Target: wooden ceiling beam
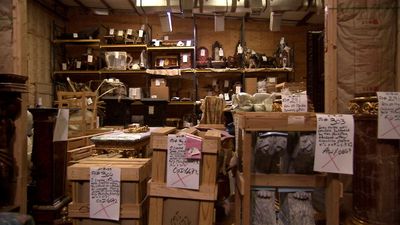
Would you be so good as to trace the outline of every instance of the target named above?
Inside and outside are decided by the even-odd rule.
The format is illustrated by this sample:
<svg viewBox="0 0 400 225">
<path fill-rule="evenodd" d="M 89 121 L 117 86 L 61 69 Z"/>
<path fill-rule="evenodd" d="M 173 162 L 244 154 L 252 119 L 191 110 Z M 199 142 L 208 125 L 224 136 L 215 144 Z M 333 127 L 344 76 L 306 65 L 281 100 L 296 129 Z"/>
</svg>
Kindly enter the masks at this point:
<svg viewBox="0 0 400 225">
<path fill-rule="evenodd" d="M 104 4 L 110 12 L 111 15 L 114 9 L 110 6 L 106 0 L 99 0 L 103 3 L 101 4 Z"/>
<path fill-rule="evenodd" d="M 306 25 L 308 20 L 316 13 L 313 11 L 309 11 L 302 19 L 297 22 L 296 26 L 299 26 Z"/>
<path fill-rule="evenodd" d="M 89 12 L 91 11 L 89 7 L 84 4 L 79 0 L 74 0 L 74 2 L 80 6 L 84 11 Z"/>
<path fill-rule="evenodd" d="M 136 0 L 134 0 L 134 2 L 131 1 L 133 0 L 127 0 L 130 5 L 137 15 L 141 15 L 138 11 L 136 7 Z"/>
</svg>

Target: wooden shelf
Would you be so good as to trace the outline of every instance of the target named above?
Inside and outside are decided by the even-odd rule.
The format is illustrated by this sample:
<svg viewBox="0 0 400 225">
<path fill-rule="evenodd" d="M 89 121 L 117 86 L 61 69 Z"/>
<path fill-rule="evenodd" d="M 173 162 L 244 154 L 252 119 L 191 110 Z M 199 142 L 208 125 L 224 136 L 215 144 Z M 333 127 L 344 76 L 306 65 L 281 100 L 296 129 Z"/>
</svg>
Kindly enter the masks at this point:
<svg viewBox="0 0 400 225">
<path fill-rule="evenodd" d="M 52 41 L 54 42 L 52 43 L 57 44 L 94 44 L 92 45 L 97 44 L 97 47 L 100 43 L 100 39 L 56 39 Z"/>
<path fill-rule="evenodd" d="M 164 50 L 193 50 L 196 48 L 193 46 L 174 46 L 170 47 L 164 46 L 156 46 L 158 47 L 153 46 L 149 46 L 148 48 L 147 46 L 147 50 L 151 51 Z"/>
<path fill-rule="evenodd" d="M 147 49 L 147 45 L 145 44 L 101 44 L 100 47 L 101 48 L 113 49 L 114 48 L 132 48 L 143 49 Z"/>
<path fill-rule="evenodd" d="M 64 70 L 61 71 L 56 71 L 52 72 L 56 75 L 69 74 L 99 74 L 99 71 L 97 70 Z"/>
<path fill-rule="evenodd" d="M 144 74 L 147 72 L 144 70 L 108 70 L 102 69 L 104 70 L 99 70 L 99 73 L 102 74 Z"/>
</svg>

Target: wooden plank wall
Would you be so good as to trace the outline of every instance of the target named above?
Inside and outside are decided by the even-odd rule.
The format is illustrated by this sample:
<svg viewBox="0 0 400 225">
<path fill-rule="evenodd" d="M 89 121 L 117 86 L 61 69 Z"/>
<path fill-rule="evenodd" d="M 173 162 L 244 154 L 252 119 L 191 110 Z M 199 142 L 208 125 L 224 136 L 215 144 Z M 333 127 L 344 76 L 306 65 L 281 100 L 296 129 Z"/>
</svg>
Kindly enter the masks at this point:
<svg viewBox="0 0 400 225">
<path fill-rule="evenodd" d="M 298 81 L 304 80 L 306 75 L 306 33 L 310 30 L 322 30 L 324 26 L 282 26 L 281 32 L 269 32 L 269 21 L 262 21 L 250 20 L 245 23 L 245 39 L 248 47 L 252 48 L 257 52 L 272 55 L 279 43 L 281 37 L 284 37 L 290 46 L 294 48 L 296 65 L 295 80 Z M 153 38 L 162 39 L 164 35 L 169 36 L 169 39 L 189 39 L 193 37 L 193 19 L 189 18 L 183 18 L 176 16 L 172 17 L 173 33 L 162 33 L 158 15 L 139 16 L 135 15 L 101 16 L 95 16 L 76 10 L 70 10 L 69 17 L 70 21 L 67 25 L 68 32 L 76 32 L 88 27 L 99 27 L 103 25 L 107 27 L 112 27 L 116 29 L 123 29 L 128 27 L 139 28 L 141 24 L 149 23 L 152 27 Z M 225 18 L 225 32 L 214 32 L 214 17 L 196 16 L 198 46 L 206 46 L 211 54 L 211 45 L 217 40 L 222 44 L 226 56 L 233 55 L 237 44 L 240 39 L 240 32 L 242 19 L 237 19 Z M 74 22 L 79 20 L 79 23 Z"/>
<path fill-rule="evenodd" d="M 400 1 L 398 1 L 397 16 L 397 54 L 396 56 L 397 60 L 396 75 L 396 91 L 400 91 Z"/>
<path fill-rule="evenodd" d="M 28 74 L 29 78 L 28 82 L 29 86 L 29 105 L 33 106 L 37 103 L 39 96 L 42 100 L 42 105 L 48 107 L 52 106 L 53 98 L 53 91 L 51 78 L 52 72 L 51 38 L 52 36 L 52 24 L 55 19 L 52 15 L 37 3 L 34 1 L 29 1 L 28 6 Z"/>
</svg>

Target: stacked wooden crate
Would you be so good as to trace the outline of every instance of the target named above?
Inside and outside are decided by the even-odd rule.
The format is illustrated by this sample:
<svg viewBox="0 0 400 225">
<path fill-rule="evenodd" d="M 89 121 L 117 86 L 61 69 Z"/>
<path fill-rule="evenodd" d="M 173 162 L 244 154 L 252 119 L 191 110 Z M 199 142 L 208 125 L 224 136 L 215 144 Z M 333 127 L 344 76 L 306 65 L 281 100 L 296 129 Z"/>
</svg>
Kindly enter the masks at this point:
<svg viewBox="0 0 400 225">
<path fill-rule="evenodd" d="M 254 146 L 254 135 L 258 132 L 272 131 L 287 132 L 296 132 L 300 131 L 309 132 L 316 132 L 317 122 L 315 113 L 285 113 L 251 112 L 240 112 L 235 114 L 236 144 L 236 148 L 238 152 L 241 164 L 241 168 L 236 177 L 237 183 L 235 199 L 235 216 L 236 224 L 248 225 L 252 224 L 252 216 L 251 192 L 253 188 L 265 188 L 308 189 L 315 189 L 320 188 L 325 189 L 325 213 L 317 213 L 315 216 L 316 220 L 322 219 L 325 220 L 327 225 L 339 225 L 339 201 L 342 194 L 341 182 L 324 174 L 312 174 L 308 175 L 302 174 L 271 174 L 257 173 L 252 171 L 252 163 L 254 160 L 252 154 Z"/>
<path fill-rule="evenodd" d="M 114 224 L 131 225 L 143 225 L 147 224 L 147 210 L 148 206 L 147 191 L 147 184 L 151 171 L 151 159 L 110 158 L 102 158 L 96 157 L 82 160 L 68 167 L 67 178 L 72 184 L 72 201 L 69 205 L 68 210 L 68 215 L 72 220 L 74 225 L 110 225 Z M 89 214 L 90 210 L 90 169 L 93 167 L 115 167 L 121 169 L 120 212 L 119 221 L 91 219 Z"/>
<path fill-rule="evenodd" d="M 113 129 L 90 129 L 90 130 L 75 132 L 71 132 L 68 134 L 68 138 L 66 142 L 64 143 L 63 144 L 66 149 L 67 153 L 67 159 L 68 165 L 70 165 L 79 160 L 89 157 L 94 154 L 94 149 L 95 145 L 94 144 L 90 139 L 93 137 L 107 133 L 112 132 Z"/>
<path fill-rule="evenodd" d="M 214 212 L 214 203 L 217 197 L 217 187 L 216 183 L 217 169 L 217 155 L 221 145 L 221 133 L 217 130 L 211 130 L 204 132 L 200 132 L 193 128 L 180 131 L 197 135 L 203 137 L 202 150 L 202 156 L 200 164 L 200 177 L 199 190 L 191 190 L 171 187 L 167 187 L 166 175 L 167 159 L 168 134 L 174 134 L 178 132 L 175 128 L 169 127 L 165 127 L 152 132 L 151 136 L 150 145 L 153 151 L 152 178 L 149 184 L 150 207 L 149 218 L 149 224 L 154 225 L 163 225 L 167 219 L 166 214 L 174 213 L 175 222 L 185 219 L 183 215 L 181 219 L 176 209 L 187 206 L 195 210 L 194 215 L 195 221 L 190 221 L 195 225 L 209 225 L 213 224 Z"/>
</svg>

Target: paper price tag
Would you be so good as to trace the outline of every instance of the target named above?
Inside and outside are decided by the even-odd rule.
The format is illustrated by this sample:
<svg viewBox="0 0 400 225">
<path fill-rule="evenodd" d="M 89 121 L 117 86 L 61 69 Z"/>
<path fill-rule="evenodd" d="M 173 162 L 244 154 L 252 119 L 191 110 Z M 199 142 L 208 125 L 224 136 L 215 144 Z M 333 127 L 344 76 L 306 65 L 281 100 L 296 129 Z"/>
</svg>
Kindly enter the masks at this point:
<svg viewBox="0 0 400 225">
<path fill-rule="evenodd" d="M 182 61 L 185 63 L 189 62 L 188 61 L 188 55 L 184 54 L 186 55 L 183 55 Z"/>
<path fill-rule="evenodd" d="M 203 49 L 201 49 L 200 54 L 200 56 L 204 57 L 206 55 L 206 51 Z"/>
<path fill-rule="evenodd" d="M 87 101 L 87 105 L 89 105 L 93 104 L 93 100 L 90 98 L 88 98 Z"/>
<path fill-rule="evenodd" d="M 230 98 L 228 93 L 224 93 L 224 97 L 225 101 L 229 101 Z"/>
<path fill-rule="evenodd" d="M 73 33 L 73 38 L 78 38 L 78 33 Z"/>
<path fill-rule="evenodd" d="M 159 66 L 162 67 L 164 66 L 164 60 L 160 60 Z M 159 86 L 159 85 L 158 84 L 158 86 Z"/>
<path fill-rule="evenodd" d="M 186 42 L 186 46 L 191 46 L 191 40 L 187 40 Z"/>
<path fill-rule="evenodd" d="M 262 56 L 262 59 L 265 63 L 267 61 L 267 57 L 266 56 Z"/>
<path fill-rule="evenodd" d="M 155 85 L 158 86 L 162 85 L 161 84 L 161 81 L 158 79 L 155 80 Z M 162 60 L 162 62 L 163 62 L 163 61 Z M 161 64 L 161 63 L 160 62 L 160 64 Z"/>
<path fill-rule="evenodd" d="M 81 67 L 81 61 L 76 61 L 76 69 L 80 69 Z"/>
<path fill-rule="evenodd" d="M 127 35 L 132 35 L 132 31 L 134 30 L 130 29 L 127 29 Z"/>
<path fill-rule="evenodd" d="M 154 106 L 149 106 L 148 109 L 148 113 L 149 115 L 153 115 L 154 113 Z"/>
<path fill-rule="evenodd" d="M 222 48 L 220 48 L 218 53 L 220 57 L 223 57 L 224 56 L 224 52 Z"/>
<path fill-rule="evenodd" d="M 224 86 L 225 88 L 229 87 L 229 80 L 224 80 Z"/>
<path fill-rule="evenodd" d="M 62 63 L 62 70 L 67 70 L 67 63 Z"/>
<path fill-rule="evenodd" d="M 92 63 L 93 61 L 93 55 L 88 55 L 87 58 L 88 63 Z"/>
<path fill-rule="evenodd" d="M 138 35 L 139 37 L 143 37 L 144 32 L 142 31 L 144 30 L 139 30 Z"/>
<path fill-rule="evenodd" d="M 114 35 L 114 29 L 112 27 L 109 31 L 109 35 Z"/>
<path fill-rule="evenodd" d="M 236 86 L 235 91 L 236 94 L 239 94 L 241 91 L 241 86 Z"/>
<path fill-rule="evenodd" d="M 272 83 L 276 83 L 277 82 L 276 77 L 269 77 L 268 79 L 267 77 L 267 82 Z"/>
<path fill-rule="evenodd" d="M 243 49 L 241 45 L 238 45 L 237 50 L 238 54 L 242 54 L 243 53 Z"/>
<path fill-rule="evenodd" d="M 117 34 L 117 36 L 123 36 L 123 30 L 119 30 Z"/>
</svg>

